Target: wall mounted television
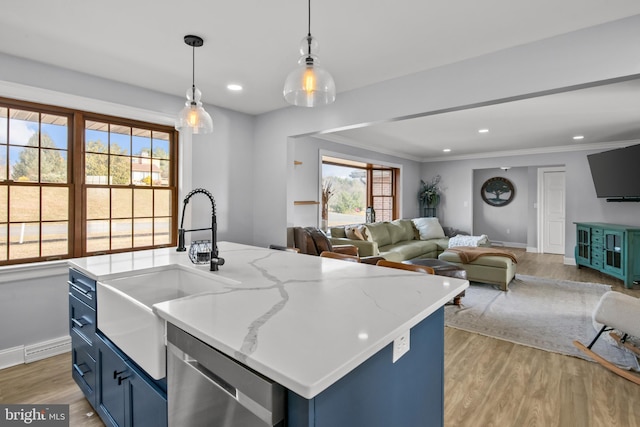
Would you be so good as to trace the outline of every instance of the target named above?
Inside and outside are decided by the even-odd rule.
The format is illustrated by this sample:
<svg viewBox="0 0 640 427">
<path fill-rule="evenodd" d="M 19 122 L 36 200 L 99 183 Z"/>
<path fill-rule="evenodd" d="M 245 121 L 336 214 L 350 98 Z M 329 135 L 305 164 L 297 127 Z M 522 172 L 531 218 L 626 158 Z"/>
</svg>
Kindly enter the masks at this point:
<svg viewBox="0 0 640 427">
<path fill-rule="evenodd" d="M 640 144 L 589 155 L 587 155 L 596 192 L 598 198 L 605 198 L 611 202 L 622 202 L 627 201 L 640 202 Z"/>
</svg>

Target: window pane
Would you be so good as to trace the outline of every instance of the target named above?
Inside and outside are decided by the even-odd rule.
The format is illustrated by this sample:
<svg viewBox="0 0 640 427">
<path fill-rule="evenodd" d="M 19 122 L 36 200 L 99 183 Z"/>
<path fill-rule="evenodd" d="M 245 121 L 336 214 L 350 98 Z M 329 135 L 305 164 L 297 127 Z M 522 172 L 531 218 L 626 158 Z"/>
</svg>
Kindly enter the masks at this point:
<svg viewBox="0 0 640 427">
<path fill-rule="evenodd" d="M 366 184 L 367 180 L 366 175 L 366 170 L 357 168 L 326 164 L 322 165 L 323 188 L 327 188 L 330 184 L 332 193 L 328 200 L 328 225 L 350 224 L 354 223 L 365 222 L 366 208 L 366 193 L 367 189 Z"/>
<path fill-rule="evenodd" d="M 165 216 L 167 217 L 171 215 L 171 197 L 172 193 L 171 190 L 154 190 L 154 216 Z"/>
<path fill-rule="evenodd" d="M 110 153 L 114 154 L 118 154 L 129 155 L 130 151 L 131 141 L 131 128 L 127 126 L 111 125 L 110 128 Z"/>
<path fill-rule="evenodd" d="M 85 152 L 103 153 L 107 153 L 108 149 L 108 124 L 104 123 L 91 121 L 87 120 L 85 123 Z"/>
<path fill-rule="evenodd" d="M 11 172 L 11 180 L 22 182 L 38 182 L 39 148 L 21 147 L 10 147 L 9 156 L 9 161 Z"/>
<path fill-rule="evenodd" d="M 87 252 L 91 253 L 92 252 L 105 251 L 109 250 L 110 237 L 109 230 L 109 220 L 99 220 L 97 221 L 87 221 L 87 243 L 86 241 Z"/>
<path fill-rule="evenodd" d="M 153 135 L 152 146 L 153 150 L 152 152 L 154 158 L 163 159 L 169 159 L 169 134 L 164 132 L 153 131 Z"/>
<path fill-rule="evenodd" d="M 150 218 L 145 218 L 141 219 L 134 219 L 134 247 L 140 247 L 149 246 L 153 245 L 152 232 L 152 228 L 153 220 Z"/>
<path fill-rule="evenodd" d="M 171 240 L 170 230 L 170 226 L 171 222 L 170 218 L 156 218 L 154 222 L 154 245 L 162 245 L 169 244 Z"/>
<path fill-rule="evenodd" d="M 12 260 L 26 258 L 34 258 L 39 257 L 40 248 L 39 223 L 23 223 L 13 224 L 13 223 L 9 225 L 10 238 L 9 247 L 9 259 Z"/>
<path fill-rule="evenodd" d="M 0 223 L 4 223 L 8 222 L 8 198 L 7 200 L 8 192 L 8 188 L 5 186 L 0 186 Z"/>
<path fill-rule="evenodd" d="M 69 212 L 69 189 L 65 187 L 42 187 L 42 221 L 65 221 L 69 219 L 68 210 Z"/>
<path fill-rule="evenodd" d="M 131 173 L 130 168 L 130 162 L 129 157 L 119 156 L 110 156 L 110 184 L 115 185 L 129 185 Z"/>
<path fill-rule="evenodd" d="M 151 185 L 151 164 L 150 159 L 146 158 L 134 157 L 131 160 L 131 169 L 132 183 L 135 185 Z"/>
<path fill-rule="evenodd" d="M 8 109 L 4 107 L 0 107 L 0 144 L 7 144 L 8 117 Z"/>
<path fill-rule="evenodd" d="M 36 148 L 39 144 L 38 137 L 39 117 L 38 113 L 22 110 L 10 109 L 9 130 L 9 144 L 14 145 L 24 146 L 28 145 Z"/>
<path fill-rule="evenodd" d="M 19 222 L 40 221 L 40 188 L 36 186 L 12 186 L 10 189 L 10 198 L 9 202 L 10 212 L 10 222 Z"/>
<path fill-rule="evenodd" d="M 112 234 L 111 239 L 111 249 L 124 249 L 132 247 L 132 224 L 131 219 L 123 219 L 119 220 L 111 220 L 111 230 Z"/>
<path fill-rule="evenodd" d="M 69 224 L 65 221 L 63 222 L 48 222 L 42 224 L 42 256 L 54 256 L 59 255 L 63 256 L 69 254 L 68 230 Z"/>
<path fill-rule="evenodd" d="M 85 156 L 85 176 L 86 184 L 93 185 L 109 185 L 107 178 L 108 174 L 108 156 L 101 154 L 91 154 L 87 153 Z"/>
<path fill-rule="evenodd" d="M 157 165 L 159 176 L 159 180 L 154 180 L 154 185 L 159 186 L 169 186 L 170 182 L 170 161 L 166 160 L 156 160 L 155 163 Z"/>
<path fill-rule="evenodd" d="M 42 147 L 52 147 L 64 150 L 68 150 L 68 130 L 67 117 L 48 114 L 42 114 L 41 119 Z M 46 139 L 47 144 L 44 143 Z"/>
<path fill-rule="evenodd" d="M 87 219 L 106 219 L 110 218 L 110 190 L 107 188 L 87 188 L 86 193 L 87 195 L 86 200 L 86 204 Z"/>
<path fill-rule="evenodd" d="M 7 161 L 8 157 L 7 152 L 8 154 L 8 146 L 6 145 L 0 145 L 0 181 L 4 181 L 7 180 L 8 167 L 8 163 Z"/>
<path fill-rule="evenodd" d="M 6 261 L 7 259 L 7 251 L 8 247 L 7 236 L 8 224 L 0 224 L 0 261 Z"/>
<path fill-rule="evenodd" d="M 54 183 L 64 183 L 68 182 L 67 175 L 67 151 L 42 149 L 41 152 L 42 159 L 41 160 L 41 182 Z"/>
<path fill-rule="evenodd" d="M 134 217 L 138 218 L 143 217 L 153 217 L 153 194 L 152 190 L 148 189 L 134 189 Z"/>
<path fill-rule="evenodd" d="M 134 128 L 132 131 L 132 155 L 141 156 L 143 155 L 149 157 L 151 156 L 151 131 L 144 129 L 138 129 Z"/>
<path fill-rule="evenodd" d="M 112 213 L 111 211 L 112 218 L 132 218 L 132 190 L 127 188 L 128 189 L 119 189 L 115 188 L 111 190 L 112 206 Z"/>
</svg>

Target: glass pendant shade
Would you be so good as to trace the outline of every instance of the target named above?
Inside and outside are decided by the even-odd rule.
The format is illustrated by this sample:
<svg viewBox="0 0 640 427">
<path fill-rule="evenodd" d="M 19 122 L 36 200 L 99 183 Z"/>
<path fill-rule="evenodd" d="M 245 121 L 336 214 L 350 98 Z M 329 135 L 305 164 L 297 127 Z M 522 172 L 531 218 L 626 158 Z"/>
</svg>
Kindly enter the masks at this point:
<svg viewBox="0 0 640 427">
<path fill-rule="evenodd" d="M 330 104 L 335 101 L 336 95 L 336 90 L 335 83 L 329 72 L 322 68 L 317 63 L 317 58 L 310 56 L 302 56 L 298 62 L 298 67 L 291 72 L 286 79 L 283 92 L 285 100 L 291 104 L 298 106 L 311 107 Z"/>
<path fill-rule="evenodd" d="M 195 134 L 205 134 L 213 132 L 213 121 L 210 115 L 206 112 L 202 106 L 201 97 L 201 93 L 199 89 L 193 87 L 187 90 L 187 101 L 184 108 L 180 112 L 176 121 L 175 128 L 180 131 L 186 131 Z"/>
<path fill-rule="evenodd" d="M 192 86 L 187 90 L 186 95 L 187 101 L 184 108 L 180 111 L 175 122 L 175 128 L 179 131 L 194 134 L 205 134 L 213 132 L 213 121 L 210 115 L 204 110 L 201 100 L 202 93 L 195 85 L 195 48 L 203 46 L 204 41 L 201 37 L 193 35 L 186 35 L 183 40 L 187 45 L 192 47 Z"/>
</svg>

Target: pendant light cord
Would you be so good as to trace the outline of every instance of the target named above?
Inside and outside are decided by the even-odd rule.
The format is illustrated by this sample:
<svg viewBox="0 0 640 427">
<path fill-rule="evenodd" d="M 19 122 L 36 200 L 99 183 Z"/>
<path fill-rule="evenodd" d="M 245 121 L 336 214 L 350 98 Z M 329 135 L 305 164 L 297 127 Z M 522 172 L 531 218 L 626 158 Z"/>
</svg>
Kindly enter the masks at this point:
<svg viewBox="0 0 640 427">
<path fill-rule="evenodd" d="M 191 105 L 196 104 L 195 97 L 195 45 L 193 45 L 192 48 L 192 100 Z"/>
<path fill-rule="evenodd" d="M 308 35 L 307 39 L 308 43 L 308 55 L 311 56 L 311 33 L 310 29 L 311 21 L 311 13 L 310 8 L 311 0 L 308 0 Z"/>
</svg>

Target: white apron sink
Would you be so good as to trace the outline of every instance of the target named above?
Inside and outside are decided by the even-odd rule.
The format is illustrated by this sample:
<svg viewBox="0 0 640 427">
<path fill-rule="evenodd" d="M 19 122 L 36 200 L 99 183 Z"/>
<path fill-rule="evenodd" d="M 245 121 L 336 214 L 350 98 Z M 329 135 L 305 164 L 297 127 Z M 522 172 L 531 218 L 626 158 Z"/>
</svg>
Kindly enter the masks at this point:
<svg viewBox="0 0 640 427">
<path fill-rule="evenodd" d="M 154 314 L 152 307 L 156 303 L 183 298 L 202 293 L 221 291 L 240 282 L 218 276 L 210 272 L 176 265 L 142 274 L 97 282 L 97 327 L 128 356 L 156 380 L 166 377 L 165 321 Z"/>
</svg>

